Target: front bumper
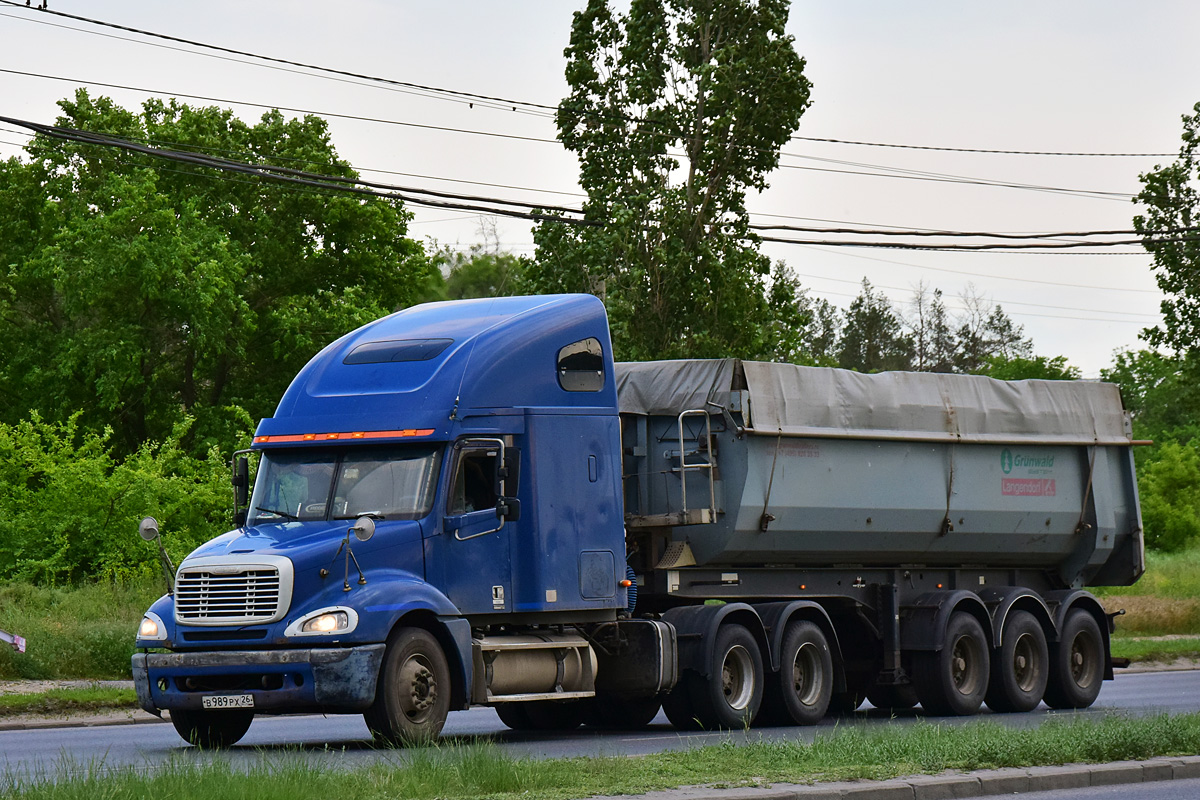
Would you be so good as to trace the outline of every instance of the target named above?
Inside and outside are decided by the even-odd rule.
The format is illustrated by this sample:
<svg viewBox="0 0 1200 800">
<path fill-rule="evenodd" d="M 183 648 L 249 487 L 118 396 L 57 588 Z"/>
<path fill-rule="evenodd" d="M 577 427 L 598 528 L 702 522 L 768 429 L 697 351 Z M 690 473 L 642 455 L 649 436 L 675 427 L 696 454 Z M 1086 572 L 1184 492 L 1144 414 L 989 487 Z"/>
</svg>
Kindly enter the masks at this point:
<svg viewBox="0 0 1200 800">
<path fill-rule="evenodd" d="M 253 695 L 255 712 L 279 714 L 316 711 L 339 712 L 362 712 L 373 702 L 385 644 L 374 644 L 347 648 L 288 649 L 267 651 L 218 651 L 175 653 L 137 653 L 132 660 L 134 683 L 139 703 L 144 710 L 157 715 L 164 709 L 201 709 L 203 697 L 217 695 Z"/>
</svg>

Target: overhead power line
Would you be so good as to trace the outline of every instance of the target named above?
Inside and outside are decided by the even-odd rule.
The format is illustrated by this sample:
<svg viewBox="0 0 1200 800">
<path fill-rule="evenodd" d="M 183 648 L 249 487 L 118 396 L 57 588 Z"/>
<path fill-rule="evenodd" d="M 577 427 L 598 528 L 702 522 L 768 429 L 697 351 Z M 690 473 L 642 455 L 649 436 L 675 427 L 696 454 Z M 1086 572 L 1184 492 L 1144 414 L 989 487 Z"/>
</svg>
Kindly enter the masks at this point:
<svg viewBox="0 0 1200 800">
<path fill-rule="evenodd" d="M 603 226 L 605 221 L 583 218 L 581 210 L 562 206 L 532 205 L 504 199 L 451 193 L 413 187 L 404 187 L 312 172 L 269 164 L 255 164 L 193 152 L 158 148 L 115 136 L 0 116 L 0 121 L 28 129 L 50 138 L 87 145 L 104 146 L 195 166 L 240 173 L 300 185 L 396 199 L 416 205 L 469 211 L 573 225 Z M 1157 242 L 1183 242 L 1200 241 L 1200 237 L 1187 236 L 1188 229 L 1147 232 L 1143 238 L 1102 241 L 1062 242 L 1036 241 L 976 244 L 920 244 L 896 242 L 795 239 L 761 236 L 761 240 L 787 244 L 920 250 L 966 251 L 999 250 L 1060 249 L 1076 247 L 1106 247 L 1124 245 L 1140 245 L 1145 237 L 1153 236 Z M 821 231 L 795 227 L 795 231 L 807 233 Z"/>
<path fill-rule="evenodd" d="M 503 105 L 514 110 L 518 108 L 534 109 L 544 112 L 556 112 L 561 109 L 558 105 L 465 91 L 399 80 L 271 56 L 175 36 L 54 10 L 42 6 L 37 11 L 58 17 L 212 51 L 338 76 L 384 85 L 420 91 L 455 99 Z M 790 140 L 883 148 L 985 154 L 1074 157 L 1174 157 L 1177 153 L 1093 152 L 974 148 L 880 142 L 794 135 Z M 13 0 L 0 0 L 0 4 L 27 11 L 29 6 Z M 646 119 L 630 115 L 618 115 L 625 121 L 648 123 Z"/>
</svg>

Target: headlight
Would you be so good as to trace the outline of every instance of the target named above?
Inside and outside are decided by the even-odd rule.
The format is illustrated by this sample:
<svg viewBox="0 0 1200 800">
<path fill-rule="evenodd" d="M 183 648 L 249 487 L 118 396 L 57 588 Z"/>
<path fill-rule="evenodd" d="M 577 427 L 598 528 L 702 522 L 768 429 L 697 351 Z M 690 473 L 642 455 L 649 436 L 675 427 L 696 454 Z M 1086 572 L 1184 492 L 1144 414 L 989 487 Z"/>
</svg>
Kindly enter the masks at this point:
<svg viewBox="0 0 1200 800">
<path fill-rule="evenodd" d="M 307 620 L 301 625 L 300 631 L 304 633 L 331 633 L 343 630 L 349 627 L 349 617 L 343 610 L 319 615 Z"/>
<path fill-rule="evenodd" d="M 161 641 L 167 639 L 167 632 L 162 620 L 158 615 L 152 612 L 147 612 L 142 619 L 139 626 L 137 638 L 139 640 Z"/>
<path fill-rule="evenodd" d="M 352 609 L 347 607 L 330 607 L 316 610 L 305 615 L 289 624 L 285 631 L 285 636 L 324 636 L 348 633 L 356 628 L 358 621 L 358 613 Z"/>
</svg>

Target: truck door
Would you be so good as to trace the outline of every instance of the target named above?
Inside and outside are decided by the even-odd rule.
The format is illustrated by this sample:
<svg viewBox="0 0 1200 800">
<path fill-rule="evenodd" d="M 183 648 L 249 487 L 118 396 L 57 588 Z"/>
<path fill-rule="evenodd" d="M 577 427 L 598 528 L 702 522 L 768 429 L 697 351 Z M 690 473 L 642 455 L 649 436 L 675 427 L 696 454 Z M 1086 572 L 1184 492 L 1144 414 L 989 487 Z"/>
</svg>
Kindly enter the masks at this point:
<svg viewBox="0 0 1200 800">
<path fill-rule="evenodd" d="M 511 543 L 516 513 L 509 496 L 515 494 L 516 472 L 509 472 L 518 460 L 515 448 L 505 447 L 502 440 L 493 438 L 465 438 L 453 446 L 443 521 L 443 541 L 447 557 L 444 569 L 446 595 L 465 614 L 511 612 L 513 596 L 511 573 Z M 498 513 L 498 507 L 507 505 L 507 517 Z"/>
</svg>

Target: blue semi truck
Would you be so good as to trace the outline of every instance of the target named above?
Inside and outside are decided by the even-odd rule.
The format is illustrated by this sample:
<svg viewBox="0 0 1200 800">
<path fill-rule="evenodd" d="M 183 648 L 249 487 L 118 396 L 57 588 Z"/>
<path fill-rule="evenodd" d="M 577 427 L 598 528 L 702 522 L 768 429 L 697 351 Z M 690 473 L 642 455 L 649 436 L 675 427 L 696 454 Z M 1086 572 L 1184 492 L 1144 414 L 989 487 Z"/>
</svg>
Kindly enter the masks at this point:
<svg viewBox="0 0 1200 800">
<path fill-rule="evenodd" d="M 240 740 L 256 714 L 357 713 L 380 739 L 402 742 L 434 739 L 452 710 L 487 704 L 513 729 L 643 728 L 662 710 L 678 728 L 814 723 L 830 712 L 854 710 L 865 699 L 882 708 L 922 705 L 929 714 L 971 715 L 984 703 L 1001 711 L 1090 706 L 1114 666 L 1108 645 L 1114 619 L 1084 587 L 1133 583 L 1145 568 L 1128 417 L 1114 386 L 1081 382 L 1001 382 L 974 376 L 851 372 L 727 359 L 614 364 L 605 307 L 591 295 L 561 295 L 431 303 L 397 312 L 338 339 L 309 361 L 233 465 L 236 528 L 193 551 L 175 570 L 163 554 L 169 589 L 141 620 L 132 667 L 140 705 L 155 715 L 165 710 L 184 740 L 211 748 Z M 155 541 L 159 523 L 147 517 L 140 533 Z"/>
</svg>

